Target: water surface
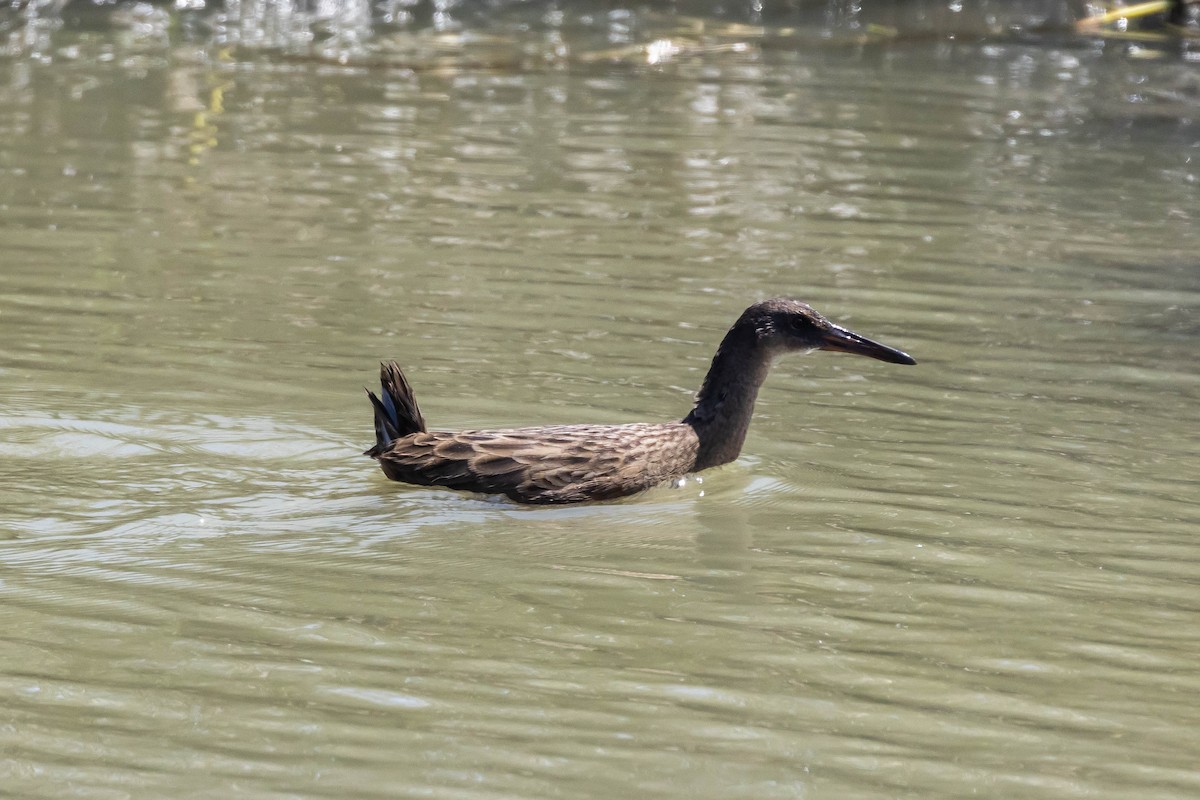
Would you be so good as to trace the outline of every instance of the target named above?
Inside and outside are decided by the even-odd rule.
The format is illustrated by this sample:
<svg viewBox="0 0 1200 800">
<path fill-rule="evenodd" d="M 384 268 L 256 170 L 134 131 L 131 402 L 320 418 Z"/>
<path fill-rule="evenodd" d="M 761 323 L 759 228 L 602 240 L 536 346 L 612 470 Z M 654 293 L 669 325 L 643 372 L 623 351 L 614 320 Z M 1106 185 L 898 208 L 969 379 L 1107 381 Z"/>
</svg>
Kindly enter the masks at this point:
<svg viewBox="0 0 1200 800">
<path fill-rule="evenodd" d="M 231 55 L 117 29 L 64 29 L 47 38 L 42 56 L 0 60 L 0 590 L 3 783 L 11 797 L 621 797 L 1187 798 L 1200 792 L 1200 618 L 1196 431 L 1200 421 L 1197 140 L 1194 64 L 1183 51 L 1139 58 L 1109 41 L 929 43 L 723 48 L 652 66 L 620 55 L 528 67 L 418 69 L 372 55 L 348 66 L 260 51 Z M 621 502 L 551 510 L 390 483 L 360 453 L 372 439 L 365 396 L 380 358 L 406 365 L 427 419 L 437 427 L 666 420 L 683 416 L 723 331 L 747 303 L 772 294 L 801 297 L 850 327 L 915 355 L 913 369 L 830 353 L 780 361 L 763 392 L 743 457 L 734 465 Z M 573 53 L 620 48 L 584 26 Z"/>
</svg>

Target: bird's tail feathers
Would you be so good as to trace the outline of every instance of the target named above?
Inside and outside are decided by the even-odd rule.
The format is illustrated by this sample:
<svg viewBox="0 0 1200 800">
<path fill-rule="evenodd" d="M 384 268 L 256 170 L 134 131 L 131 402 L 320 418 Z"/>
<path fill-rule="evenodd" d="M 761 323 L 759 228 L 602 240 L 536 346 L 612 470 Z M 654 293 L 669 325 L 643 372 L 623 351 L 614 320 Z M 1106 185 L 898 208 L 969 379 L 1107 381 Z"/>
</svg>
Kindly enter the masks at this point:
<svg viewBox="0 0 1200 800">
<path fill-rule="evenodd" d="M 410 385 L 396 361 L 381 362 L 380 377 L 382 389 L 381 396 L 377 396 L 368 389 L 367 393 L 373 407 L 376 444 L 363 454 L 376 457 L 389 448 L 394 440 L 427 430 Z"/>
</svg>

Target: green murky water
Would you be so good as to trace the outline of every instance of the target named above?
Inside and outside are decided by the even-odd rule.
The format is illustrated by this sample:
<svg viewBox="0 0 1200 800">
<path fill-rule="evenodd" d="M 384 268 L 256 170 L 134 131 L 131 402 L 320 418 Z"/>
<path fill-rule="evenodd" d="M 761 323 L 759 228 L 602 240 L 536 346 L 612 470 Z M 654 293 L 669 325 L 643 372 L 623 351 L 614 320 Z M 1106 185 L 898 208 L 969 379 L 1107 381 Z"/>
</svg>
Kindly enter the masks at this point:
<svg viewBox="0 0 1200 800">
<path fill-rule="evenodd" d="M 1196 66 L 1178 52 L 1147 60 L 1097 43 L 974 43 L 720 49 L 652 67 L 617 58 L 508 69 L 333 64 L 269 54 L 233 55 L 88 29 L 59 31 L 39 56 L 0 60 L 0 674 L 3 792 L 10 797 L 330 797 L 1181 798 L 1200 794 L 1200 495 L 1197 491 L 1200 109 L 1189 89 Z M 914 369 L 826 353 L 780 361 L 767 385 L 742 460 L 692 483 L 613 504 L 544 510 L 387 482 L 360 452 L 372 439 L 363 390 L 383 357 L 405 363 L 428 420 L 437 427 L 663 420 L 683 416 L 721 334 L 746 303 L 771 294 L 804 298 L 838 321 L 917 356 Z"/>
</svg>

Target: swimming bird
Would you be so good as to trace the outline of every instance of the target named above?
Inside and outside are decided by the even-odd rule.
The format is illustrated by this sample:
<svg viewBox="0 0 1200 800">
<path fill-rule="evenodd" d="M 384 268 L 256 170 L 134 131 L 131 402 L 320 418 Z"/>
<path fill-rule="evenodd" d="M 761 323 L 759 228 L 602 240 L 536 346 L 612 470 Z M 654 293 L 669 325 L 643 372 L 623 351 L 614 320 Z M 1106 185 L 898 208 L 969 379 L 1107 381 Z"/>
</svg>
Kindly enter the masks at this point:
<svg viewBox="0 0 1200 800">
<path fill-rule="evenodd" d="M 522 504 L 563 504 L 613 499 L 630 495 L 686 475 L 733 461 L 739 455 L 749 426 L 756 397 L 774 359 L 786 353 L 825 350 L 857 354 L 896 364 L 915 365 L 913 357 L 838 326 L 804 303 L 778 297 L 756 303 L 747 308 L 723 338 L 689 413 L 679 422 L 651 423 L 558 425 L 506 429 L 451 431 L 428 430 L 405 375 L 395 360 L 381 363 L 381 396 L 367 390 L 374 412 L 376 444 L 363 453 L 377 459 L 386 477 L 401 482 L 502 495 Z"/>
</svg>

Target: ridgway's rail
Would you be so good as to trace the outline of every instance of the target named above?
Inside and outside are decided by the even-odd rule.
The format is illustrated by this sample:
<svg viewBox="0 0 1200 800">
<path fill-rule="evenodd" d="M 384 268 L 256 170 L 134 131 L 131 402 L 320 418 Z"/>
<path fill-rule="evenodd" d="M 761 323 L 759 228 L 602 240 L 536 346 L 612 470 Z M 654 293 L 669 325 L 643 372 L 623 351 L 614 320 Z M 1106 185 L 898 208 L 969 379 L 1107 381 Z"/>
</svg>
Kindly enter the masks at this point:
<svg viewBox="0 0 1200 800">
<path fill-rule="evenodd" d="M 367 391 L 374 409 L 376 444 L 364 453 L 378 460 L 387 478 L 406 483 L 504 495 L 518 503 L 563 504 L 619 498 L 736 459 L 742 448 L 758 391 L 775 359 L 786 352 L 828 350 L 862 355 L 891 363 L 913 365 L 916 360 L 902 351 L 880 344 L 832 323 L 808 305 L 791 299 L 770 299 L 748 307 L 723 338 L 690 412 L 679 422 L 656 423 L 559 425 L 506 429 L 451 431 L 428 431 L 408 382 L 396 361 L 381 363 L 382 396 Z"/>
</svg>

